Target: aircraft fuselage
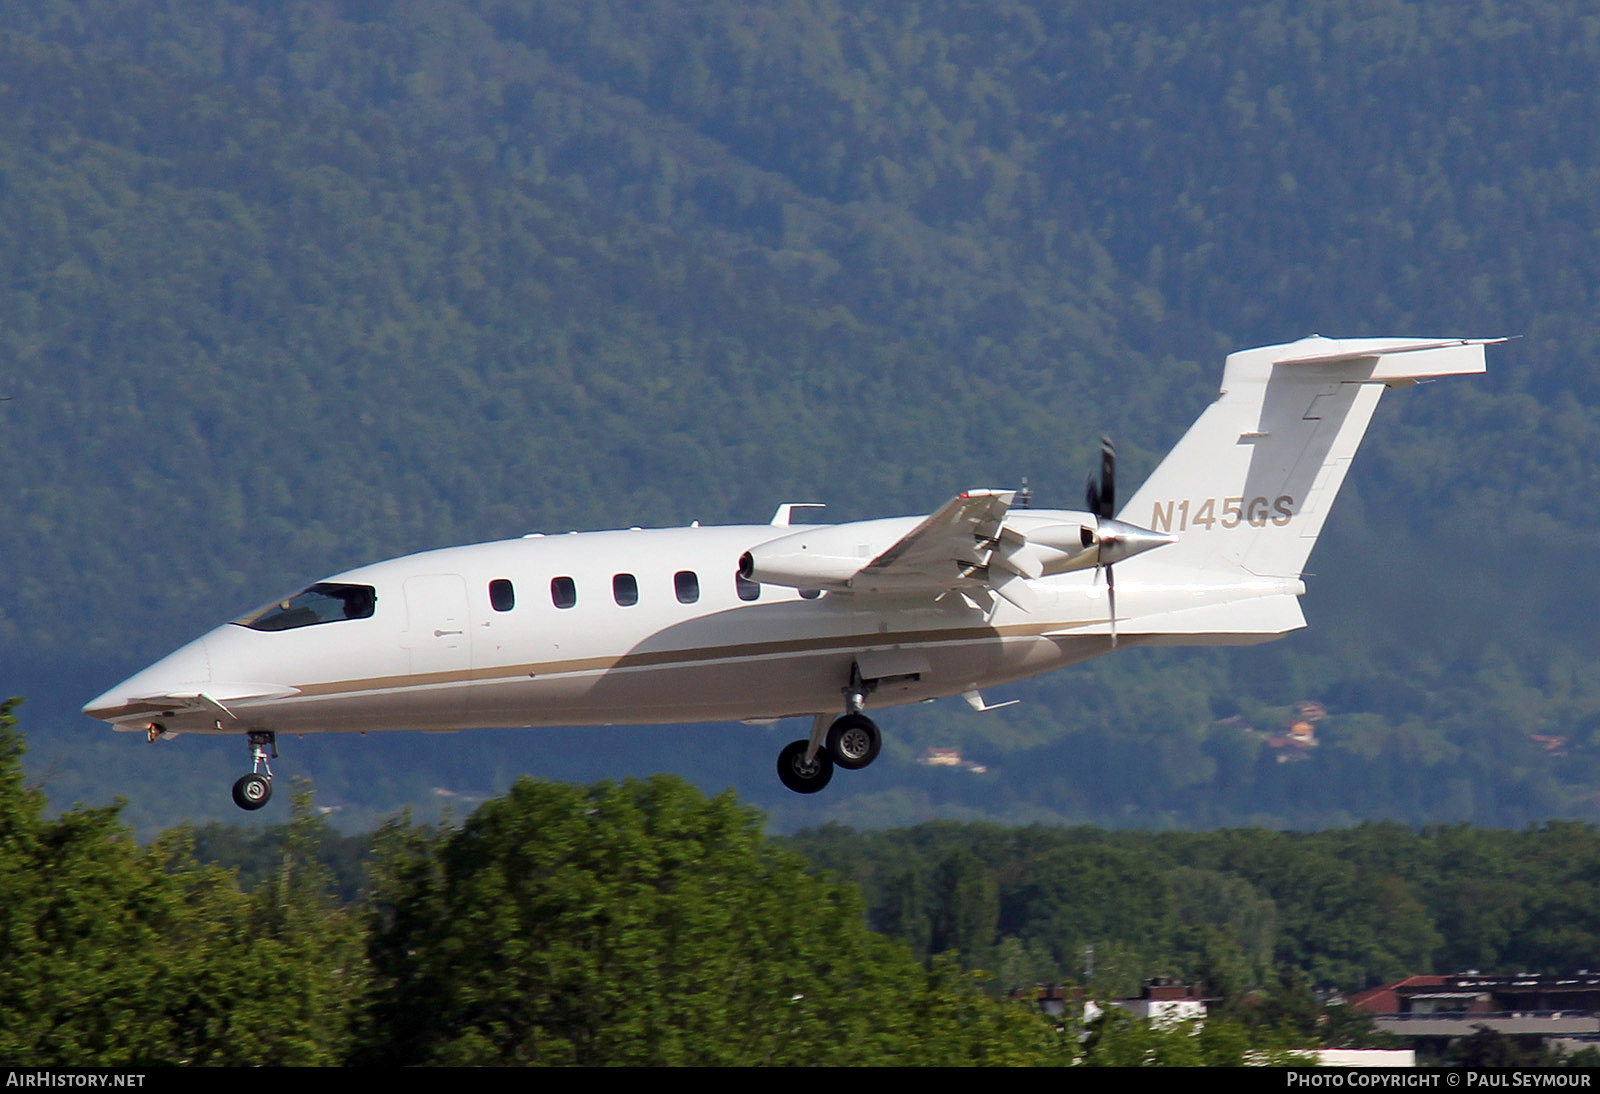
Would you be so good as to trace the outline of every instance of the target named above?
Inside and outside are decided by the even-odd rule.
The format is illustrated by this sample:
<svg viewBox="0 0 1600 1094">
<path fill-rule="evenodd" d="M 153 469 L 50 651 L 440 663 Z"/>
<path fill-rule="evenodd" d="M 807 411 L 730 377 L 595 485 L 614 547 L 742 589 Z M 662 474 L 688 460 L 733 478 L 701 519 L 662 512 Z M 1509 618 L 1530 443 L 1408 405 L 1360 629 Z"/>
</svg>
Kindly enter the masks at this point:
<svg viewBox="0 0 1600 1094">
<path fill-rule="evenodd" d="M 833 710 L 856 662 L 874 683 L 873 705 L 915 702 L 1015 681 L 1097 655 L 1110 647 L 1103 582 L 1084 572 L 1042 581 L 1031 613 L 999 601 L 988 611 L 961 596 L 869 598 L 739 581 L 737 563 L 744 552 L 797 530 L 760 525 L 572 533 L 441 549 L 349 570 L 318 584 L 372 588 L 372 614 L 260 631 L 237 621 L 217 628 L 88 704 L 87 713 L 135 730 L 157 721 L 169 733 L 236 733 L 255 729 L 289 733 L 769 720 Z M 862 544 L 869 552 L 898 538 L 920 518 L 868 522 L 882 542 Z M 226 708 L 164 706 L 158 697 L 187 693 L 209 696 Z M 1121 593 L 1132 608 L 1150 591 L 1131 586 Z"/>
</svg>

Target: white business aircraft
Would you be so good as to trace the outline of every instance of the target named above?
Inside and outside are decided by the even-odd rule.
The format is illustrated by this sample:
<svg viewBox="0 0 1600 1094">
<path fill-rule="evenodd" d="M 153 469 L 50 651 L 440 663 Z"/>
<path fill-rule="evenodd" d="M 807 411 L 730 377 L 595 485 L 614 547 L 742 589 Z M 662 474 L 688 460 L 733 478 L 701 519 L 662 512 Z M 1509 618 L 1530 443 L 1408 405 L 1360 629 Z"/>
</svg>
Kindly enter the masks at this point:
<svg viewBox="0 0 1600 1094">
<path fill-rule="evenodd" d="M 1115 519 L 1114 458 L 1108 442 L 1084 511 L 1033 510 L 1011 490 L 968 490 L 928 516 L 791 527 L 794 505 L 782 505 L 768 525 L 571 533 L 433 550 L 340 573 L 213 630 L 89 702 L 84 712 L 155 740 L 180 733 L 245 734 L 254 768 L 233 786 L 236 804 L 254 810 L 268 802 L 278 733 L 680 723 L 812 717 L 811 732 L 781 750 L 777 774 L 800 794 L 822 790 L 837 769 L 865 768 L 879 753 L 881 734 L 863 709 L 957 695 L 984 711 L 981 690 L 1098 656 L 1118 646 L 1254 644 L 1302 627 L 1302 570 L 1377 402 L 1386 389 L 1442 376 L 1481 373 L 1488 340 L 1313 338 L 1229 355 L 1221 392 Z"/>
</svg>

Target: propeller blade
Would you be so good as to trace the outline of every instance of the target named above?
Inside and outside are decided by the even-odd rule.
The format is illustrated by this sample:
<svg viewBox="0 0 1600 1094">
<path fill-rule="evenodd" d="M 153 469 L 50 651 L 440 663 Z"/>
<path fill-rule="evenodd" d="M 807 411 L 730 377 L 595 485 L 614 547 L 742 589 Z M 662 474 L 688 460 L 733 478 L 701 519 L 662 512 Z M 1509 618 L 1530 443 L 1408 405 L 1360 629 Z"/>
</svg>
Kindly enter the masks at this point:
<svg viewBox="0 0 1600 1094">
<path fill-rule="evenodd" d="M 1115 466 L 1116 458 L 1113 444 L 1109 437 L 1102 437 L 1100 480 L 1098 499 L 1101 508 L 1095 510 L 1097 516 L 1108 519 L 1113 517 L 1115 512 Z"/>
<path fill-rule="evenodd" d="M 1103 438 L 1102 443 L 1100 472 L 1098 482 L 1092 474 L 1086 481 L 1086 510 L 1102 519 L 1110 519 L 1115 513 L 1115 450 L 1110 438 Z"/>
<path fill-rule="evenodd" d="M 1117 557 L 1124 557 L 1126 548 L 1116 542 L 1126 533 L 1143 533 L 1141 529 L 1115 521 L 1115 449 L 1110 437 L 1102 437 L 1099 481 L 1091 475 L 1086 483 L 1086 508 L 1100 522 L 1093 534 L 1085 527 L 1080 534 L 1085 550 L 1096 543 L 1100 545 L 1100 568 L 1105 569 L 1112 648 L 1117 646 L 1115 595 L 1112 561 Z M 1146 545 L 1141 542 L 1132 554 L 1158 544 Z"/>
<path fill-rule="evenodd" d="M 1115 593 L 1114 586 L 1113 567 L 1108 564 L 1105 568 L 1106 573 L 1111 643 L 1113 649 L 1117 645 Z"/>
</svg>

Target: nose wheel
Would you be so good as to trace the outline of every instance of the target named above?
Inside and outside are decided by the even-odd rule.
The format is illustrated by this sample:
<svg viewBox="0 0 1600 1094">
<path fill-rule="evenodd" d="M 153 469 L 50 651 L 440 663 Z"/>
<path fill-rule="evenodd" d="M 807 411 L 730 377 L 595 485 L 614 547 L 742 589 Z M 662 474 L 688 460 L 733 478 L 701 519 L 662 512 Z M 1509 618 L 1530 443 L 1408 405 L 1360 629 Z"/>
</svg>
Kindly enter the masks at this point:
<svg viewBox="0 0 1600 1094">
<path fill-rule="evenodd" d="M 272 791 L 271 780 L 261 775 L 252 773 L 242 777 L 235 782 L 232 792 L 233 800 L 238 807 L 252 811 L 265 806 L 270 799 Z"/>
<path fill-rule="evenodd" d="M 275 733 L 257 731 L 247 734 L 253 762 L 253 771 L 237 780 L 232 789 L 233 800 L 239 808 L 249 811 L 258 810 L 267 804 L 272 795 L 272 773 L 268 757 L 276 759 Z"/>
</svg>

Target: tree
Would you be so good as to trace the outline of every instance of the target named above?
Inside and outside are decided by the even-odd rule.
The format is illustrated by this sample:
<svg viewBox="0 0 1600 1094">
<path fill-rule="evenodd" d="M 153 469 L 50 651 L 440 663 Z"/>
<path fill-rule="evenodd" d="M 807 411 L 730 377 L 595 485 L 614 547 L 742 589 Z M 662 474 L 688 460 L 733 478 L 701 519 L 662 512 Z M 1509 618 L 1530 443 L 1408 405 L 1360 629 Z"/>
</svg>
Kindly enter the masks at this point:
<svg viewBox="0 0 1600 1094">
<path fill-rule="evenodd" d="M 1211 1015 L 1203 1021 L 1160 1022 L 1141 1019 L 1114 1005 L 1090 1023 L 1083 1063 L 1089 1066 L 1192 1066 L 1237 1067 L 1249 1063 L 1273 1066 L 1305 1066 L 1311 1062 L 1311 1053 L 1302 1046 L 1311 1043 L 1287 1029 L 1254 1028 L 1227 1018 Z"/>
<path fill-rule="evenodd" d="M 947 852 L 934 869 L 931 889 L 929 951 L 935 953 L 956 950 L 968 967 L 976 967 L 987 962 L 994 945 L 998 908 L 996 889 L 982 863 L 970 849 L 957 847 Z"/>
<path fill-rule="evenodd" d="M 363 1059 L 371 1062 L 475 1064 L 823 1064 L 899 1062 L 1037 1062 L 1048 1057 L 1053 1035 L 1037 1014 L 992 1002 L 945 962 L 924 971 L 901 945 L 869 932 L 855 891 L 807 873 L 799 857 L 778 850 L 760 835 L 760 815 L 724 794 L 710 800 L 676 777 L 587 787 L 520 780 L 507 795 L 480 808 L 461 829 L 429 839 L 396 827 L 387 834 L 371 942 L 376 987 Z"/>
<path fill-rule="evenodd" d="M 1444 1055 L 1444 1063 L 1449 1066 L 1480 1068 L 1526 1068 L 1555 1066 L 1560 1060 L 1559 1050 L 1542 1045 L 1538 1037 L 1520 1038 L 1503 1034 L 1479 1024 L 1472 1034 L 1452 1042 Z"/>
<path fill-rule="evenodd" d="M 1108 845 L 1084 844 L 1065 846 L 1031 860 L 1001 895 L 1001 929 L 1049 946 L 1062 969 L 1078 969 L 1086 946 L 1096 946 L 1097 962 L 1095 983 L 1114 995 L 1135 991 L 1143 967 L 1168 950 L 1177 923 L 1171 882 L 1138 851 Z M 1115 963 L 1119 974 L 1115 983 L 1105 983 L 1105 974 Z"/>
<path fill-rule="evenodd" d="M 144 850 L 119 821 L 119 806 L 74 809 L 53 821 L 42 818 L 42 797 L 23 785 L 14 698 L 0 705 L 0 918 L 0 1065 L 13 1066 L 230 1064 L 332 1064 L 341 1058 L 350 1005 L 362 981 L 360 949 L 352 947 L 348 926 L 324 903 L 311 902 L 287 865 L 278 894 L 290 897 L 272 908 L 241 893 L 232 872 L 194 862 L 187 832 L 169 833 Z M 309 797 L 297 812 L 309 817 Z"/>
</svg>

